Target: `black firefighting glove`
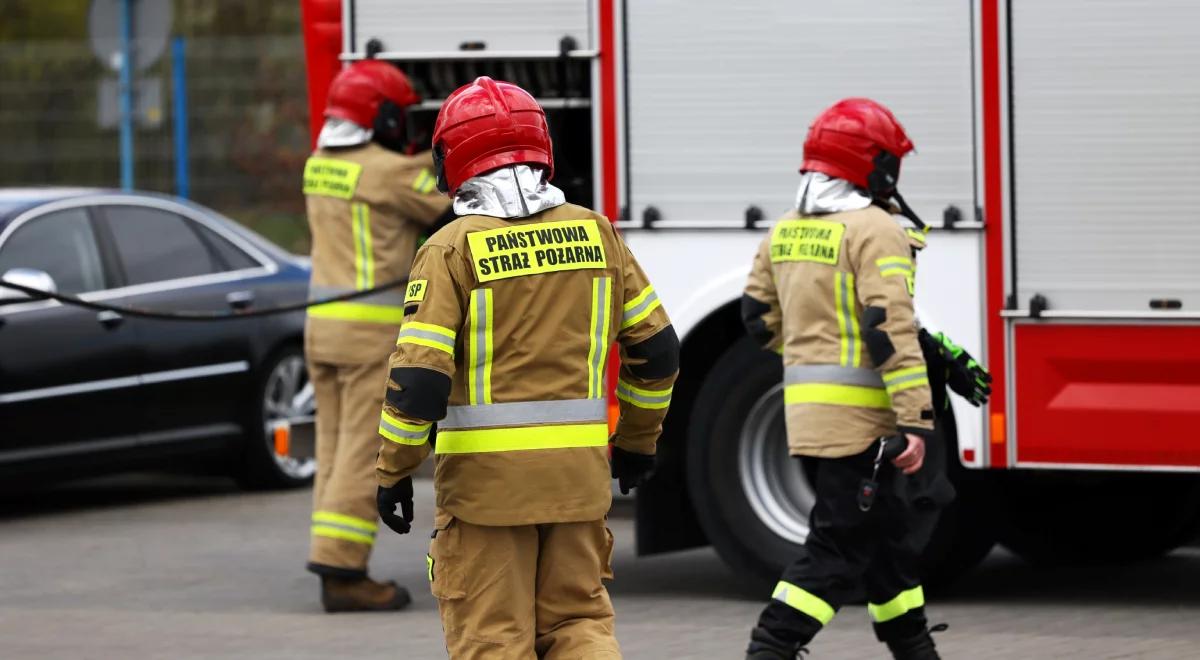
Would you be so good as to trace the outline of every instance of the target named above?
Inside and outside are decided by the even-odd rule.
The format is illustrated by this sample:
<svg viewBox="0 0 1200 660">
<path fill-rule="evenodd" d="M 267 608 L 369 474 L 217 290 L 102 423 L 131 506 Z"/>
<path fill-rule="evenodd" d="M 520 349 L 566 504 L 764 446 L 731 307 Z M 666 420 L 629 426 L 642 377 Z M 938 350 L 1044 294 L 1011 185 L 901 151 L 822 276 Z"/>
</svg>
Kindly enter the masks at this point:
<svg viewBox="0 0 1200 660">
<path fill-rule="evenodd" d="M 618 485 L 622 495 L 627 495 L 631 490 L 644 484 L 653 473 L 655 466 L 655 456 L 625 451 L 612 444 L 611 473 L 612 477 L 618 480 Z"/>
<path fill-rule="evenodd" d="M 397 534 L 407 534 L 411 528 L 411 523 L 414 519 L 413 486 L 411 477 L 405 477 L 390 487 L 379 486 L 377 493 L 377 506 L 380 517 L 383 523 Z M 395 510 L 398 503 L 400 506 L 402 515 L 397 515 Z"/>
<path fill-rule="evenodd" d="M 937 355 L 940 359 L 941 365 L 929 364 L 930 368 L 945 368 L 946 384 L 951 390 L 975 406 L 987 403 L 991 390 L 992 375 L 961 347 L 957 345 L 941 332 L 931 334 L 923 328 L 918 335 L 925 353 Z"/>
</svg>

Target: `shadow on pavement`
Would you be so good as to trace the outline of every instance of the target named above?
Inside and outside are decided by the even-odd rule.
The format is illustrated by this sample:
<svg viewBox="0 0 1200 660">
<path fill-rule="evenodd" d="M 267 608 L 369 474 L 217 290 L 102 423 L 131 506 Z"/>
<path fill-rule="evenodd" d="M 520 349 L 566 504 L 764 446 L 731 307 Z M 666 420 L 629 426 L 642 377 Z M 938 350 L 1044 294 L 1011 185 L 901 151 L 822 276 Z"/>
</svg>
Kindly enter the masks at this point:
<svg viewBox="0 0 1200 660">
<path fill-rule="evenodd" d="M 1033 566 L 1002 550 L 993 552 L 983 565 L 943 592 L 936 599 L 943 602 L 992 604 L 1001 603 L 1046 603 L 1091 601 L 1101 604 L 1119 601 L 1125 604 L 1141 604 L 1155 606 L 1200 606 L 1200 548 L 1182 548 L 1165 557 L 1121 565 L 1109 564 L 1045 567 Z"/>
<path fill-rule="evenodd" d="M 45 515 L 62 514 L 97 509 L 152 503 L 159 503 L 190 498 L 235 495 L 243 492 L 227 477 L 155 473 L 132 473 L 40 486 L 27 484 L 22 486 L 0 489 L 0 521 Z"/>
</svg>

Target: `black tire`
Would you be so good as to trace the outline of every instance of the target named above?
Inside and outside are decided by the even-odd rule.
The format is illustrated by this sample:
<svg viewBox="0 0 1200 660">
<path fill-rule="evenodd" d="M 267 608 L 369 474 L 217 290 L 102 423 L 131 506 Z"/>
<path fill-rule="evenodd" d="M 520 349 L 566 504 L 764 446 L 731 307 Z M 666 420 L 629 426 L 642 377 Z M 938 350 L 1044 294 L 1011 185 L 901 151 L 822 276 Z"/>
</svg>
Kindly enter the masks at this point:
<svg viewBox="0 0 1200 660">
<path fill-rule="evenodd" d="M 742 477 L 743 434 L 752 422 L 752 409 L 763 410 L 764 397 L 781 386 L 782 366 L 778 355 L 764 351 L 745 338 L 732 345 L 717 361 L 698 392 L 689 426 L 688 487 L 701 526 L 721 558 L 752 588 L 760 592 L 772 586 L 786 565 L 796 557 L 801 544 L 792 527 L 790 539 L 781 534 L 778 519 L 769 524 L 757 511 Z M 971 521 L 977 520 L 972 497 L 946 510 L 927 552 L 926 568 L 931 586 L 945 585 L 977 564 L 994 544 L 994 539 Z M 795 474 L 811 480 L 811 471 L 788 458 L 780 445 L 779 460 L 795 467 Z M 771 429 L 782 433 L 782 407 L 778 407 L 780 418 Z"/>
<path fill-rule="evenodd" d="M 995 476 L 1004 486 L 1005 497 L 1001 499 L 1000 542 L 1025 560 L 1044 565 L 1127 562 L 1157 557 L 1186 543 L 1195 537 L 1200 509 L 1200 479 L 1193 475 L 1060 472 L 1025 472 Z"/>
<path fill-rule="evenodd" d="M 270 397 L 279 395 L 278 375 L 283 370 L 299 368 L 298 381 L 294 387 L 301 390 L 307 382 L 303 353 L 299 346 L 289 345 L 276 351 L 265 360 L 258 371 L 246 412 L 246 432 L 242 446 L 233 466 L 233 476 L 241 487 L 251 490 L 284 489 L 302 487 L 311 483 L 315 472 L 315 463 L 311 460 L 304 461 L 296 460 L 282 462 L 275 455 L 274 442 L 268 427 L 270 421 L 267 402 Z"/>
</svg>

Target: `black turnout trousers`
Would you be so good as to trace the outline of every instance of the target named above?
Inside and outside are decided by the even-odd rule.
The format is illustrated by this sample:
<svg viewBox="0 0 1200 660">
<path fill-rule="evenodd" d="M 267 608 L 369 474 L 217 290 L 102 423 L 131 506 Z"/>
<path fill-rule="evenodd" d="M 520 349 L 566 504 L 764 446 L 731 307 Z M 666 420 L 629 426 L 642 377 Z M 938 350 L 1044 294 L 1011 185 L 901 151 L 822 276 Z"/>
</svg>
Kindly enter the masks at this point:
<svg viewBox="0 0 1200 660">
<path fill-rule="evenodd" d="M 870 478 L 879 446 L 878 441 L 861 454 L 840 458 L 805 458 L 816 463 L 816 502 L 810 518 L 811 531 L 798 558 L 785 570 L 771 600 L 757 623 L 778 640 L 805 645 L 844 604 L 859 602 L 865 594 L 879 641 L 908 638 L 925 630 L 926 622 L 920 578 L 920 557 L 933 532 L 940 509 L 953 498 L 953 490 L 943 475 L 941 450 L 936 452 L 917 475 L 906 476 L 888 462 L 881 463 L 876 480 L 879 486 L 869 511 L 860 508 L 859 492 L 864 480 Z M 940 438 L 926 441 L 927 447 L 940 443 Z"/>
</svg>

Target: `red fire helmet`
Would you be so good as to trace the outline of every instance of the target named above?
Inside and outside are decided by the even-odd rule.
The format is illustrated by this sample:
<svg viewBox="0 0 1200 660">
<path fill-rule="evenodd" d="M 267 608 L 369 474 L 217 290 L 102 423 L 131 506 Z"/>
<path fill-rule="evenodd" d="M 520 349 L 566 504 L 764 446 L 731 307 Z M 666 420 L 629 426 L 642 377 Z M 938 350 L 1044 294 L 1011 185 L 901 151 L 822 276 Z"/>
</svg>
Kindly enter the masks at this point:
<svg viewBox="0 0 1200 660">
<path fill-rule="evenodd" d="M 848 98 L 838 102 L 821 113 L 810 126 L 804 145 L 804 158 L 799 171 L 815 171 L 846 180 L 878 194 L 888 194 L 894 190 L 899 174 L 899 161 L 915 147 L 890 110 L 875 101 L 864 98 Z M 892 157 L 878 158 L 887 153 Z"/>
<path fill-rule="evenodd" d="M 467 179 L 506 165 L 526 163 L 540 165 L 547 169 L 547 179 L 552 178 L 554 169 L 552 146 L 544 111 L 529 93 L 516 85 L 484 76 L 456 90 L 446 99 L 435 122 L 433 142 L 438 168 L 439 187 L 452 196 Z"/>
<path fill-rule="evenodd" d="M 400 109 L 418 102 L 421 98 L 414 90 L 407 76 L 395 66 L 379 60 L 364 60 L 356 62 L 344 69 L 335 77 L 330 86 L 325 116 L 346 119 L 365 128 L 373 128 L 383 102 L 389 101 Z"/>
</svg>

